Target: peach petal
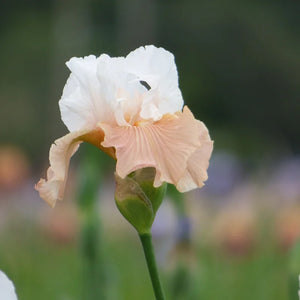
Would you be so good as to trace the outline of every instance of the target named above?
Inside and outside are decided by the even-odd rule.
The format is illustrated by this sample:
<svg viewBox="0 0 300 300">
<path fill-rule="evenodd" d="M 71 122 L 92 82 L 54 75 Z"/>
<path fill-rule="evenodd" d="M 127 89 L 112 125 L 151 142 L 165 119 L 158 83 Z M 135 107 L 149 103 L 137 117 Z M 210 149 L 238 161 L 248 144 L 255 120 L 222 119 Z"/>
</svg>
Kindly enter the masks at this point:
<svg viewBox="0 0 300 300">
<path fill-rule="evenodd" d="M 152 167 L 156 168 L 156 174 L 154 182 L 155 187 L 160 186 L 163 182 L 167 182 L 176 185 L 180 191 L 189 190 L 202 185 L 202 181 L 206 179 L 206 172 L 209 156 L 203 142 L 210 141 L 208 132 L 204 125 L 196 119 L 188 108 L 185 106 L 183 112 L 180 111 L 174 114 L 165 114 L 162 119 L 153 123 L 143 123 L 139 126 L 115 127 L 105 124 L 100 125 L 104 132 L 105 136 L 102 146 L 115 148 L 117 161 L 116 171 L 119 176 L 123 178 L 130 173 L 138 169 L 148 167 Z M 200 155 L 205 154 L 203 158 Z M 198 178 L 199 174 L 201 178 Z"/>
<path fill-rule="evenodd" d="M 103 131 L 100 129 L 96 129 L 92 130 L 83 130 L 70 133 L 56 140 L 52 145 L 50 149 L 49 156 L 50 166 L 47 171 L 47 179 L 42 179 L 35 185 L 35 189 L 39 192 L 41 198 L 43 198 L 50 206 L 54 207 L 57 200 L 62 200 L 64 193 L 70 159 L 74 153 L 78 150 L 79 146 L 82 141 L 86 141 L 99 147 L 100 148 L 104 148 L 100 145 L 103 140 Z"/>
<path fill-rule="evenodd" d="M 187 192 L 193 189 L 202 187 L 207 179 L 208 178 L 207 171 L 209 164 L 209 160 L 211 156 L 213 148 L 213 141 L 211 141 L 209 134 L 207 129 L 203 123 L 197 120 L 198 124 L 199 140 L 201 144 L 201 147 L 197 148 L 193 154 L 189 158 L 187 164 L 187 168 L 184 174 L 181 178 L 177 184 L 177 189 L 181 192 Z"/>
</svg>

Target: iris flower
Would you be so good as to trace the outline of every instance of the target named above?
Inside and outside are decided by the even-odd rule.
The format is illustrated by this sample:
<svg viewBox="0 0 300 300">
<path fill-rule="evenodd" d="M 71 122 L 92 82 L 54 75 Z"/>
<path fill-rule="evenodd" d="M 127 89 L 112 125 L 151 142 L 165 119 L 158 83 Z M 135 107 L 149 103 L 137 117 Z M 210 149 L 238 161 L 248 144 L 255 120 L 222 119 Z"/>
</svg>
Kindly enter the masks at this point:
<svg viewBox="0 0 300 300">
<path fill-rule="evenodd" d="M 14 286 L 11 280 L 1 271 L 0 272 L 0 299 L 3 300 L 17 300 L 17 295 L 16 295 Z"/>
<path fill-rule="evenodd" d="M 82 58 L 73 57 L 66 64 L 71 72 L 63 91 L 59 104 L 62 119 L 70 133 L 56 140 L 51 146 L 49 156 L 50 166 L 47 172 L 47 179 L 42 179 L 35 185 L 40 195 L 49 205 L 54 206 L 57 199 L 63 199 L 70 158 L 77 150 L 81 142 L 88 142 L 98 147 L 116 160 L 116 174 L 122 178 L 126 177 L 130 173 L 141 168 L 152 167 L 156 169 L 154 181 L 154 187 L 158 187 L 164 182 L 174 184 L 180 192 L 186 192 L 198 187 L 202 187 L 207 177 L 207 170 L 213 146 L 207 129 L 203 123 L 195 119 L 193 115 L 187 106 L 183 107 L 183 99 L 178 84 L 178 76 L 173 54 L 163 49 L 151 45 L 136 49 L 124 57 L 111 57 L 105 54 L 96 57 L 92 55 Z"/>
</svg>

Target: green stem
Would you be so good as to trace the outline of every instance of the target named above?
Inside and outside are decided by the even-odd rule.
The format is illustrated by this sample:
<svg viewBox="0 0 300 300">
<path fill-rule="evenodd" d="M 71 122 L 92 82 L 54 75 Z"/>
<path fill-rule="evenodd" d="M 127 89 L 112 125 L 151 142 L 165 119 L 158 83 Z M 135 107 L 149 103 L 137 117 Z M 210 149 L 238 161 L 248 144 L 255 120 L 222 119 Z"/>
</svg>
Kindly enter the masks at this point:
<svg viewBox="0 0 300 300">
<path fill-rule="evenodd" d="M 106 299 L 104 291 L 105 283 L 104 265 L 101 248 L 100 234 L 99 230 L 100 224 L 97 212 L 90 210 L 89 212 L 85 212 L 85 216 L 83 216 L 82 222 L 81 245 L 83 268 L 83 299 L 90 300 Z"/>
<path fill-rule="evenodd" d="M 101 169 L 97 166 L 103 164 L 99 163 L 98 154 L 98 149 L 90 145 L 85 145 L 85 157 L 82 161 L 81 168 L 81 176 L 79 182 L 80 183 L 78 193 L 78 206 L 81 218 L 81 237 L 80 241 L 82 260 L 82 265 L 83 279 L 82 283 L 83 289 L 83 299 L 88 300 L 106 299 L 105 287 L 106 285 L 106 280 L 105 264 L 102 251 L 103 247 L 101 237 L 101 222 L 97 207 L 99 182 L 101 182 Z"/>
<path fill-rule="evenodd" d="M 157 268 L 152 241 L 152 237 L 151 233 L 147 233 L 143 234 L 139 234 L 141 242 L 143 247 L 144 253 L 147 263 L 148 269 L 151 279 L 153 288 L 156 298 L 156 300 L 165 300 L 165 298 L 161 284 Z"/>
</svg>

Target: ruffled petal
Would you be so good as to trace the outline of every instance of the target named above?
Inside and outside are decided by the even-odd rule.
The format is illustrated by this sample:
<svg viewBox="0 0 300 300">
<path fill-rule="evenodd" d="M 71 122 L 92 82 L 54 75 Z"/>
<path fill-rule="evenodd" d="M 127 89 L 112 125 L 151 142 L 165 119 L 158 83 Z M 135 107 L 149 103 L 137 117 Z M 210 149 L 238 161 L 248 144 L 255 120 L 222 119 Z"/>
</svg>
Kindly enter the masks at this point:
<svg viewBox="0 0 300 300">
<path fill-rule="evenodd" d="M 213 142 L 210 138 L 209 133 L 205 125 L 201 122 L 197 120 L 198 124 L 199 140 L 201 144 L 189 158 L 187 163 L 187 167 L 184 174 L 178 182 L 177 185 L 177 189 L 181 192 L 187 192 L 193 189 L 202 187 L 207 179 L 208 178 L 207 171 L 209 164 L 209 160 L 211 156 L 213 148 Z"/>
<path fill-rule="evenodd" d="M 113 57 L 103 54 L 97 58 L 92 55 L 81 58 L 73 57 L 66 63 L 71 72 L 63 91 L 62 97 L 59 102 L 62 120 L 71 132 L 94 127 L 100 122 L 114 125 L 125 126 L 134 125 L 136 120 L 147 119 L 154 121 L 161 119 L 163 115 L 181 110 L 183 105 L 183 99 L 178 84 L 178 76 L 173 54 L 162 48 L 152 46 L 141 47 L 132 52 L 126 57 Z"/>
<path fill-rule="evenodd" d="M 152 123 L 145 123 L 138 126 L 116 127 L 105 124 L 100 124 L 105 134 L 105 138 L 102 147 L 115 147 L 117 162 L 116 171 L 119 176 L 123 178 L 130 173 L 138 169 L 149 167 L 153 167 L 157 170 L 154 182 L 155 187 L 160 186 L 164 181 L 175 185 L 179 188 L 178 184 L 183 177 L 189 175 L 195 169 L 190 167 L 189 159 L 202 148 L 202 142 L 199 137 L 199 123 L 187 107 L 183 110 L 174 114 L 167 114 L 159 121 Z M 205 166 L 204 161 L 199 167 Z M 191 189 L 195 187 L 191 183 Z M 198 166 L 197 162 L 193 162 Z M 194 158 L 198 158 L 198 155 Z"/>
<path fill-rule="evenodd" d="M 73 57 L 66 63 L 71 72 L 67 82 L 64 88 L 62 96 L 59 102 L 62 119 L 70 132 L 72 132 L 88 128 L 94 128 L 98 122 L 106 122 L 113 125 L 115 122 L 114 110 L 118 109 L 118 96 L 119 86 L 116 84 L 119 77 L 124 73 L 123 69 L 122 59 L 112 58 L 104 54 L 97 58 L 92 55 L 82 58 Z M 99 79 L 99 67 L 101 71 L 101 76 Z"/>
<path fill-rule="evenodd" d="M 69 164 L 70 159 L 77 150 L 79 146 L 82 141 L 86 141 L 100 148 L 110 155 L 114 156 L 112 149 L 103 149 L 101 143 L 103 140 L 104 132 L 100 129 L 95 129 L 93 130 L 85 130 L 73 132 L 68 134 L 63 137 L 56 140 L 52 145 L 50 149 L 49 158 L 50 162 L 50 166 L 47 171 L 47 180 L 42 179 L 35 185 L 35 189 L 39 192 L 41 198 L 43 198 L 49 205 L 53 207 L 58 199 L 61 200 L 63 199 Z"/>
<path fill-rule="evenodd" d="M 70 132 L 72 132 L 95 126 L 98 121 L 98 117 L 101 116 L 101 110 L 99 106 L 103 103 L 99 83 L 96 75 L 97 71 L 97 58 L 92 55 L 82 58 L 73 57 L 66 63 L 71 72 L 71 73 L 65 86 L 59 104 L 62 119 Z"/>
<path fill-rule="evenodd" d="M 164 114 L 173 113 L 182 110 L 183 104 L 183 100 L 181 92 L 178 85 L 178 74 L 173 54 L 162 48 L 158 48 L 150 44 L 149 46 L 141 47 L 129 53 L 125 59 L 126 67 L 127 70 L 137 76 L 140 81 L 145 81 L 150 86 L 149 95 L 145 97 L 141 111 L 141 117 L 145 119 L 159 120 Z"/>
<path fill-rule="evenodd" d="M 142 100 L 141 97 L 147 90 L 139 81 L 137 76 L 131 73 L 126 69 L 125 62 L 123 57 L 110 57 L 107 55 L 101 55 L 98 60 L 98 65 L 97 74 L 102 93 L 107 104 L 113 113 L 113 117 L 99 119 L 98 122 L 102 122 L 110 124 L 116 123 L 120 126 L 124 126 L 129 125 L 139 112 Z"/>
</svg>

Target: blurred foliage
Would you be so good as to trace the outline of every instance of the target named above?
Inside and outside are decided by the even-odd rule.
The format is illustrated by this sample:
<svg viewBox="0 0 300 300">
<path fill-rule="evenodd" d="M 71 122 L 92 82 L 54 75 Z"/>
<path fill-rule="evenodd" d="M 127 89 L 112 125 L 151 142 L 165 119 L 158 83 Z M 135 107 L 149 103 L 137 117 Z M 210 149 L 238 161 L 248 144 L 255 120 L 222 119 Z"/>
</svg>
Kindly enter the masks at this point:
<svg viewBox="0 0 300 300">
<path fill-rule="evenodd" d="M 299 279 L 300 273 L 299 275 L 300 269 L 300 240 L 300 238 L 291 249 L 290 251 L 289 268 L 289 295 L 290 299 L 298 300 L 296 295 L 298 290 L 299 290 L 299 283 L 300 283 Z"/>
<path fill-rule="evenodd" d="M 30 158 L 33 166 L 38 167 L 47 160 L 49 147 L 54 140 L 68 132 L 60 119 L 58 101 L 69 73 L 64 63 L 72 56 L 107 53 L 113 56 L 124 55 L 142 45 L 153 44 L 163 47 L 174 53 L 179 73 L 180 86 L 186 103 L 198 118 L 205 122 L 215 142 L 215 148 L 229 150 L 252 162 L 263 159 L 299 153 L 300 103 L 300 20 L 299 16 L 300 2 L 293 0 L 239 0 L 151 0 L 112 0 L 108 1 L 86 0 L 9 0 L 0 3 L 0 144 L 10 143 L 21 147 Z M 263 236 L 258 248 L 246 257 L 230 257 L 209 245 L 199 243 L 195 252 L 194 269 L 179 269 L 172 274 L 165 270 L 163 279 L 167 291 L 177 293 L 179 300 L 181 291 L 188 291 L 184 299 L 234 299 L 285 300 L 289 286 L 295 291 L 297 270 L 287 270 L 288 258 L 286 253 L 280 252 L 270 237 Z M 78 250 L 75 246 L 54 244 L 35 226 L 19 219 L 20 223 L 12 224 L 9 229 L 0 233 L 0 266 L 15 282 L 20 300 L 32 299 L 79 299 L 83 291 L 82 268 Z M 135 235 L 131 237 L 105 233 L 103 238 L 108 298 L 113 299 L 153 299 L 153 294 L 142 252 Z M 180 205 L 180 196 L 170 189 L 169 194 L 175 201 L 178 214 L 185 214 L 185 207 Z M 186 285 L 173 289 L 177 283 L 192 280 Z M 300 257 L 293 254 L 292 261 Z M 291 262 L 293 268 L 299 265 Z M 11 222 L 17 222 L 18 216 Z"/>
<path fill-rule="evenodd" d="M 266 300 L 287 300 L 288 288 L 288 273 L 286 269 L 288 257 L 284 252 L 280 252 L 270 237 L 264 236 L 260 242 L 260 246 L 250 254 L 241 256 L 234 256 L 228 255 L 202 242 L 196 246 L 194 259 L 190 267 L 184 269 L 179 265 L 180 272 L 175 273 L 169 268 L 160 267 L 165 288 L 167 293 L 173 293 L 174 282 L 177 282 L 177 299 L 195 299 L 212 300 L 216 299 L 233 300 L 247 299 Z M 20 300 L 32 300 L 36 299 L 51 300 L 72 300 L 81 299 L 82 291 L 84 282 L 81 271 L 81 262 L 78 258 L 78 250 L 71 244 L 60 244 L 54 243 L 32 224 L 10 224 L 10 231 L 1 232 L 0 263 L 1 267 L 14 282 Z M 133 300 L 138 299 L 153 300 L 153 294 L 142 251 L 134 232 L 123 235 L 109 234 L 104 236 L 104 246 L 105 264 L 108 278 L 107 285 L 108 299 Z M 20 233 L 12 235 L 11 230 Z M 185 281 L 180 280 L 180 276 L 184 276 Z M 167 299 L 173 299 L 169 294 Z M 184 289 L 184 296 L 180 294 Z"/>
<path fill-rule="evenodd" d="M 300 75 L 299 1 L 257 1 L 185 0 L 144 1 L 134 0 L 123 1 L 69 0 L 41 0 L 21 1 L 1 1 L 0 18 L 0 62 L 2 71 L 0 75 L 0 142 L 21 145 L 36 165 L 44 161 L 51 142 L 66 132 L 59 115 L 58 102 L 69 71 L 64 64 L 70 57 L 106 53 L 113 55 L 123 55 L 143 44 L 153 44 L 164 47 L 174 53 L 180 76 L 180 84 L 186 104 L 190 106 L 197 117 L 204 121 L 210 130 L 216 148 L 229 149 L 242 156 L 258 158 L 274 155 L 299 153 Z"/>
<path fill-rule="evenodd" d="M 78 205 L 78 209 L 80 213 L 80 225 L 81 229 L 79 245 L 80 243 L 83 276 L 82 277 L 82 299 L 96 300 L 101 299 L 106 299 L 106 282 L 105 261 L 103 255 L 103 249 L 101 236 L 102 234 L 102 226 L 99 213 L 98 214 L 99 195 L 98 190 L 102 187 L 101 183 L 103 180 L 104 173 L 102 172 L 103 164 L 102 159 L 104 155 L 99 155 L 99 150 L 91 145 L 87 144 L 83 149 L 83 156 L 79 167 L 80 171 L 78 183 L 77 199 Z"/>
</svg>

